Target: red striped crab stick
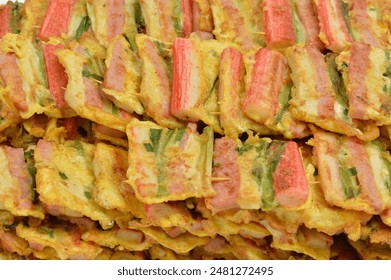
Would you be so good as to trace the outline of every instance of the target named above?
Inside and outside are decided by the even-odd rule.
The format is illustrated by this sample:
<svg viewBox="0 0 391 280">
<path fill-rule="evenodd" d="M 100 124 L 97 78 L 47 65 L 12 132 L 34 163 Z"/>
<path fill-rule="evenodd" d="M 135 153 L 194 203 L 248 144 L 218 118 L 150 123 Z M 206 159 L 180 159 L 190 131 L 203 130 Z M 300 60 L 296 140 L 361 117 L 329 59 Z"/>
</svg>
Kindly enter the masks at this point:
<svg viewBox="0 0 391 280">
<path fill-rule="evenodd" d="M 346 7 L 343 1 L 339 0 L 315 0 L 316 5 L 317 9 L 320 27 L 320 33 L 319 35 L 322 41 L 325 43 L 326 47 L 334 52 L 338 53 L 347 48 L 350 43 L 352 43 L 352 39 L 344 16 L 347 14 Z"/>
<path fill-rule="evenodd" d="M 178 37 L 188 37 L 192 31 L 192 1 L 188 0 L 168 0 L 154 1 L 140 0 L 141 7 L 146 27 L 146 34 L 150 36 L 166 42 L 173 42 Z"/>
<path fill-rule="evenodd" d="M 196 124 L 188 124 L 187 128 L 173 129 L 168 129 L 151 122 L 143 122 L 136 120 L 132 120 L 127 127 L 127 134 L 129 142 L 129 147 L 133 147 L 129 151 L 129 167 L 127 172 L 128 182 L 133 188 L 137 197 L 141 202 L 149 204 L 178 200 L 182 200 L 192 197 L 206 197 L 214 195 L 214 191 L 211 185 L 211 172 L 213 148 L 213 130 L 207 126 L 202 134 L 198 134 Z"/>
<path fill-rule="evenodd" d="M 61 110 L 63 117 L 67 117 L 74 116 L 75 113 L 67 103 L 64 96 L 66 87 L 68 82 L 68 79 L 64 68 L 59 61 L 57 56 L 56 51 L 64 49 L 64 45 L 43 44 L 43 52 L 48 86 L 50 93 L 52 97 L 56 103 L 57 107 Z"/>
<path fill-rule="evenodd" d="M 271 48 L 283 48 L 288 47 L 295 44 L 296 39 L 295 34 L 294 27 L 292 19 L 292 12 L 291 7 L 290 0 L 265 0 L 264 5 L 265 33 L 266 31 L 266 45 Z"/>
<path fill-rule="evenodd" d="M 212 0 L 210 1 L 215 27 L 213 32 L 219 41 L 228 42 L 234 42 L 239 49 L 246 51 L 264 46 L 265 44 L 262 5 L 263 1 L 257 0 Z"/>
<path fill-rule="evenodd" d="M 37 35 L 40 40 L 49 40 L 50 37 L 60 37 L 64 36 L 78 40 L 82 34 L 90 28 L 90 20 L 87 15 L 86 4 L 86 0 L 50 0 L 42 22 L 41 26 Z"/>
<path fill-rule="evenodd" d="M 279 49 L 288 47 L 298 43 L 310 44 L 320 49 L 324 49 L 324 45 L 318 36 L 319 34 L 319 22 L 317 16 L 317 12 L 311 0 L 280 0 L 276 1 L 272 0 L 266 0 L 264 8 L 266 39 L 266 45 L 270 48 L 275 48 Z"/>
<path fill-rule="evenodd" d="M 310 45 L 302 46 L 299 45 L 288 48 L 286 51 L 289 65 L 292 70 L 292 78 L 294 86 L 292 87 L 291 111 L 294 117 L 302 121 L 313 123 L 327 130 L 351 136 L 356 136 L 365 140 L 374 140 L 379 134 L 379 129 L 373 124 L 360 121 L 351 118 L 348 112 L 349 108 L 345 87 L 341 76 L 338 71 L 335 59 L 336 55 L 330 53 L 324 57 L 320 51 L 315 47 Z"/>
<path fill-rule="evenodd" d="M 321 131 L 317 131 L 314 135 L 314 146 L 320 182 L 326 201 L 331 204 L 347 209 L 351 209 L 359 211 L 363 211 L 370 214 L 381 214 L 385 209 L 390 208 L 391 200 L 391 163 L 389 154 L 382 147 L 381 143 L 377 141 L 368 142 L 364 142 L 354 137 L 340 136 L 332 133 Z"/>
<path fill-rule="evenodd" d="M 9 24 L 12 8 L 10 5 L 0 5 L 0 39 L 7 33 L 8 33 L 11 31 L 10 24 Z"/>
<path fill-rule="evenodd" d="M 193 122 L 202 121 L 206 124 L 211 126 L 216 132 L 222 133 L 218 118 L 219 111 L 219 107 L 217 103 L 217 88 L 219 69 L 220 55 L 225 45 L 213 40 L 207 41 L 201 41 L 193 39 L 176 38 L 173 47 L 173 82 L 171 102 L 171 111 L 173 115 L 182 120 Z"/>
<path fill-rule="evenodd" d="M 378 48 L 365 44 L 354 42 L 350 49 L 341 53 L 336 60 L 339 68 L 343 74 L 343 78 L 349 101 L 349 114 L 352 118 L 362 120 L 374 120 L 378 126 L 391 124 L 391 51 Z"/>
<path fill-rule="evenodd" d="M 256 137 L 242 144 L 228 138 L 216 139 L 215 142 L 213 162 L 213 172 L 212 174 L 214 178 L 227 178 L 224 180 L 213 182 L 213 187 L 216 193 L 215 196 L 206 199 L 206 206 L 215 213 L 231 209 L 258 209 L 269 210 L 280 205 L 286 208 L 296 208 L 304 205 L 308 198 L 309 190 L 303 163 L 298 146 L 294 141 L 282 141 L 272 140 L 264 138 L 260 139 Z"/>
<path fill-rule="evenodd" d="M 305 137 L 308 133 L 305 123 L 295 120 L 292 116 L 289 111 L 290 104 L 288 103 L 291 98 L 291 82 L 289 76 L 289 68 L 286 58 L 279 52 L 263 48 L 258 51 L 255 56 L 255 62 L 250 72 L 251 78 L 246 97 L 243 104 L 243 110 L 246 115 L 253 120 L 259 123 L 264 124 L 271 129 L 282 133 L 289 138 Z"/>
</svg>

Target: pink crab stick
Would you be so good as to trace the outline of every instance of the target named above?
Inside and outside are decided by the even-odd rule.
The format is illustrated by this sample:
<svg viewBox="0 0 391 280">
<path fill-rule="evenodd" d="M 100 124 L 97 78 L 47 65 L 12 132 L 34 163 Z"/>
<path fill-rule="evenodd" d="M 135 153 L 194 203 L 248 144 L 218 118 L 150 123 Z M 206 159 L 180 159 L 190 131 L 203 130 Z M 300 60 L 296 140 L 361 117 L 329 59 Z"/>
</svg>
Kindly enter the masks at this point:
<svg viewBox="0 0 391 280">
<path fill-rule="evenodd" d="M 55 101 L 59 109 L 63 110 L 69 107 L 64 97 L 65 89 L 68 83 L 68 79 L 64 68 L 59 61 L 57 56 L 56 56 L 55 52 L 64 48 L 63 45 L 57 45 L 45 44 L 43 47 L 43 51 L 45 63 L 45 68 L 47 76 L 48 85 L 51 95 Z"/>
<path fill-rule="evenodd" d="M 278 97 L 283 85 L 283 76 L 284 70 L 287 66 L 287 62 L 284 56 L 278 52 L 265 48 L 259 50 L 256 55 L 255 64 L 251 76 L 251 84 L 243 105 L 243 111 L 248 117 L 260 123 L 264 123 L 268 119 L 274 116 L 278 106 Z"/>
<path fill-rule="evenodd" d="M 190 121 L 197 121 L 186 115 L 187 111 L 195 106 L 201 95 L 200 90 L 196 83 L 199 76 L 198 66 L 197 68 L 195 59 L 196 55 L 196 51 L 191 41 L 187 39 L 177 38 L 174 43 L 173 50 L 173 83 L 171 105 L 171 111 L 173 115 L 182 119 L 186 118 Z"/>
<path fill-rule="evenodd" d="M 7 33 L 11 32 L 10 24 L 9 24 L 12 7 L 8 5 L 1 5 L 0 8 L 0 39 Z"/>
<path fill-rule="evenodd" d="M 38 37 L 42 40 L 48 40 L 49 37 L 59 37 L 63 33 L 67 33 L 70 23 L 72 16 L 72 11 L 75 4 L 77 0 L 51 0 L 48 7 L 40 29 L 38 33 Z"/>
<path fill-rule="evenodd" d="M 271 48 L 283 48 L 288 47 L 295 44 L 295 36 L 293 23 L 292 18 L 292 13 L 290 4 L 290 0 L 266 0 L 264 6 L 265 27 L 266 35 L 266 45 Z"/>
<path fill-rule="evenodd" d="M 300 206 L 306 202 L 309 194 L 309 188 L 306 177 L 303 163 L 297 143 L 289 140 L 286 145 L 285 149 L 280 158 L 276 168 L 273 174 L 273 185 L 275 196 L 275 200 L 281 205 L 288 208 L 294 208 Z"/>
</svg>

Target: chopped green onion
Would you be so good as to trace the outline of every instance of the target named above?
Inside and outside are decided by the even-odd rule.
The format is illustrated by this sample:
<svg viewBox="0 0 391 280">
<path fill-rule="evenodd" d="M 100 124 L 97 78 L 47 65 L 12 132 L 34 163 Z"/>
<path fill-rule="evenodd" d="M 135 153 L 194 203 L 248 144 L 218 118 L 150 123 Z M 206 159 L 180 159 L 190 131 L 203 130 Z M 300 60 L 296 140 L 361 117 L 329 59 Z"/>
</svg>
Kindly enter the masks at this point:
<svg viewBox="0 0 391 280">
<path fill-rule="evenodd" d="M 76 33 L 74 37 L 74 39 L 78 41 L 83 33 L 87 31 L 88 31 L 89 28 L 91 24 L 91 21 L 89 17 L 87 16 L 85 16 L 81 21 L 78 28 L 77 27 Z"/>
<path fill-rule="evenodd" d="M 65 173 L 61 172 L 59 172 L 59 176 L 63 179 L 65 180 L 68 179 L 67 175 Z"/>
<path fill-rule="evenodd" d="M 101 82 L 103 81 L 103 77 L 101 77 L 101 76 L 94 73 L 90 73 L 90 71 L 86 69 L 83 69 L 82 71 L 82 75 L 87 78 L 92 78 Z"/>
<path fill-rule="evenodd" d="M 237 147 L 236 149 L 240 156 L 242 156 L 244 152 L 249 151 L 252 147 L 253 149 L 253 145 L 246 143 L 241 147 Z"/>
<path fill-rule="evenodd" d="M 84 194 L 87 199 L 92 199 L 92 196 L 90 192 L 85 191 Z"/>
</svg>

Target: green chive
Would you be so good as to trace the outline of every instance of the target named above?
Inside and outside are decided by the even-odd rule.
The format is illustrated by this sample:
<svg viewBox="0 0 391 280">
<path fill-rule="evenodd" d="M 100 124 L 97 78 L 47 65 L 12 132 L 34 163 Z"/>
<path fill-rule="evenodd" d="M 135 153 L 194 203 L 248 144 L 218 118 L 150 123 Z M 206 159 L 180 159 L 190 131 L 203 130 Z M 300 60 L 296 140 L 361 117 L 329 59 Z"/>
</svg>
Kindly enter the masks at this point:
<svg viewBox="0 0 391 280">
<path fill-rule="evenodd" d="M 54 238 L 54 230 L 53 228 L 49 228 L 39 227 L 37 228 L 38 232 L 45 234 L 47 234 L 49 237 Z"/>
<path fill-rule="evenodd" d="M 117 115 L 118 117 L 119 113 L 119 110 L 117 106 L 113 103 L 112 104 L 112 114 Z"/>
<path fill-rule="evenodd" d="M 7 4 L 12 6 L 11 17 L 10 16 L 9 22 L 10 28 L 12 33 L 18 34 L 20 33 L 20 29 L 18 28 L 18 24 L 21 20 L 20 9 L 20 2 L 19 4 L 17 0 L 14 4 L 10 1 L 8 1 Z"/>
<path fill-rule="evenodd" d="M 103 81 L 103 77 L 94 73 L 92 73 L 88 70 L 87 69 L 83 69 L 82 71 L 82 75 L 87 78 L 92 78 L 101 82 Z"/>
<path fill-rule="evenodd" d="M 207 98 L 208 99 L 209 99 L 215 90 L 217 86 L 219 80 L 219 76 L 218 75 L 215 79 L 211 89 L 210 88 L 209 94 Z"/>
<path fill-rule="evenodd" d="M 173 13 L 174 15 L 173 20 L 174 28 L 178 37 L 182 37 L 183 28 L 182 19 L 182 11 L 181 2 L 179 1 L 174 1 L 174 9 Z"/>
<path fill-rule="evenodd" d="M 351 167 L 353 168 L 349 168 L 349 171 L 352 176 L 356 176 L 357 175 L 357 171 L 355 167 Z"/>
<path fill-rule="evenodd" d="M 68 179 L 68 178 L 65 173 L 61 172 L 59 172 L 59 176 L 63 179 L 65 180 Z"/>
<path fill-rule="evenodd" d="M 91 198 L 92 200 L 92 196 L 90 192 L 86 191 L 85 190 L 84 194 L 86 198 L 90 200 Z"/>
<path fill-rule="evenodd" d="M 159 145 L 159 141 L 161 137 L 163 130 L 164 129 L 150 129 L 150 140 L 152 144 L 154 153 L 156 154 L 158 150 Z"/>
<path fill-rule="evenodd" d="M 71 146 L 76 149 L 79 155 L 84 156 L 84 150 L 82 144 L 78 141 L 74 141 L 72 145 Z"/>
<path fill-rule="evenodd" d="M 290 105 L 289 102 L 291 98 L 291 89 L 292 85 L 291 84 L 287 86 L 284 86 L 282 91 L 279 97 L 279 103 L 282 107 L 278 112 L 276 115 L 275 120 L 275 122 L 276 124 L 280 122 L 284 114 L 288 109 Z"/>
<path fill-rule="evenodd" d="M 74 37 L 75 40 L 78 41 L 83 33 L 87 31 L 88 31 L 89 28 L 91 24 L 91 21 L 89 17 L 87 16 L 85 16 L 81 21 L 76 31 L 76 33 Z"/>
<path fill-rule="evenodd" d="M 241 147 L 237 147 L 236 149 L 240 156 L 242 156 L 244 152 L 246 152 L 250 150 L 252 147 L 253 149 L 253 145 L 249 144 L 250 143 L 246 143 Z"/>
<path fill-rule="evenodd" d="M 186 131 L 186 128 L 183 128 L 179 129 L 175 132 L 177 132 L 174 139 L 174 144 L 180 142 L 182 139 Z"/>
<path fill-rule="evenodd" d="M 134 5 L 135 17 L 136 24 L 137 28 L 137 30 L 139 33 L 143 33 L 143 29 L 144 30 L 146 25 L 142 14 L 141 6 L 139 2 L 140 1 L 136 1 Z"/>
<path fill-rule="evenodd" d="M 152 145 L 150 144 L 152 143 L 144 143 L 144 146 L 147 152 L 153 152 L 154 150 Z"/>
</svg>

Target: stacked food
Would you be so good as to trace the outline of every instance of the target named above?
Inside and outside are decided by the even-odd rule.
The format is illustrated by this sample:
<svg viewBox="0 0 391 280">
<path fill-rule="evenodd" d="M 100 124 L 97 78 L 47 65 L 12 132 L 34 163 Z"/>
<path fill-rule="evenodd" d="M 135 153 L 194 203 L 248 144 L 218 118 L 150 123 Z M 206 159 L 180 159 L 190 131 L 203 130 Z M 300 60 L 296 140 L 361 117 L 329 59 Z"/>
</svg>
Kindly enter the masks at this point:
<svg viewBox="0 0 391 280">
<path fill-rule="evenodd" d="M 0 8 L 0 259 L 365 259 L 391 259 L 391 35 L 391 3 L 386 0 L 55 0 L 31 0 L 24 3 L 9 2 Z"/>
</svg>

